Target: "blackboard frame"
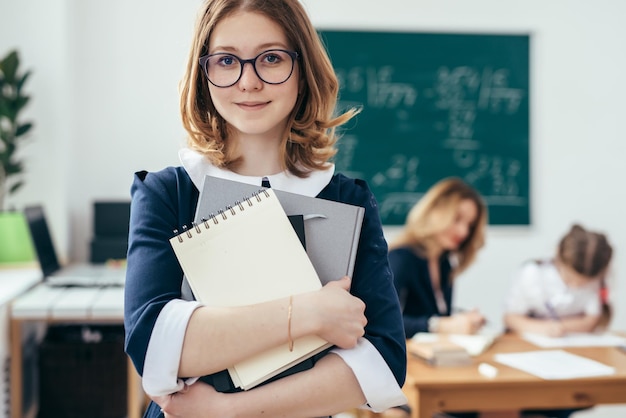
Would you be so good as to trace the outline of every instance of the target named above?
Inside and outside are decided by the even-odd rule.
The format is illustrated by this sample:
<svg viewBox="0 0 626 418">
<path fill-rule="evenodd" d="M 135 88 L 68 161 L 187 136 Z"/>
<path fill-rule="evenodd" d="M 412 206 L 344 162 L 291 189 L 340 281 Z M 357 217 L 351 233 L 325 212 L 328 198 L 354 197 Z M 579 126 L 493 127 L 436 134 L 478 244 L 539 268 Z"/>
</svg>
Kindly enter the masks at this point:
<svg viewBox="0 0 626 418">
<path fill-rule="evenodd" d="M 383 225 L 400 225 L 404 223 L 408 210 L 436 180 L 450 176 L 460 177 L 473 186 L 482 194 L 489 208 L 489 224 L 494 225 L 530 225 L 530 34 L 407 32 L 318 29 L 328 51 L 340 81 L 340 97 L 338 111 L 351 107 L 362 107 L 362 112 L 342 129 L 335 161 L 338 171 L 367 180 L 378 201 Z"/>
</svg>

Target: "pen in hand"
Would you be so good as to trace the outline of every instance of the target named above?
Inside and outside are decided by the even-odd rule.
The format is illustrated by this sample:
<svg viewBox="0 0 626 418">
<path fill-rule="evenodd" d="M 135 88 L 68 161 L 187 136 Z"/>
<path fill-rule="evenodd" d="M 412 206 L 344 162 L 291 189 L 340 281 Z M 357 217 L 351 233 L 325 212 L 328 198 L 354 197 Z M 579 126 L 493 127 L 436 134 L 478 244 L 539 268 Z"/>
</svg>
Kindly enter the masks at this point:
<svg viewBox="0 0 626 418">
<path fill-rule="evenodd" d="M 555 321 L 560 321 L 560 319 L 553 305 L 548 301 L 546 301 L 545 304 L 545 306 L 548 312 L 550 319 L 554 320 Z"/>
<path fill-rule="evenodd" d="M 559 316 L 554 307 L 549 301 L 545 301 L 545 306 L 548 312 L 549 318 L 551 320 L 547 327 L 546 334 L 551 337 L 560 337 L 565 334 L 565 330 Z"/>
</svg>

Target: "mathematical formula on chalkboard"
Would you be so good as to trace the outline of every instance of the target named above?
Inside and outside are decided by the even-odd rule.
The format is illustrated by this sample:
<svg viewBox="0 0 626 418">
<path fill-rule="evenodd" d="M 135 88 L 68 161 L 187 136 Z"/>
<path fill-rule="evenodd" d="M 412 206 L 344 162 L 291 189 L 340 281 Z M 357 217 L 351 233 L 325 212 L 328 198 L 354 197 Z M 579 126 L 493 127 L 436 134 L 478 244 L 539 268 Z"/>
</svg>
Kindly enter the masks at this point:
<svg viewBox="0 0 626 418">
<path fill-rule="evenodd" d="M 346 126 L 338 145 L 339 151 L 335 159 L 338 171 L 367 180 L 378 201 L 382 222 L 388 225 L 403 224 L 408 211 L 430 186 L 444 177 L 457 176 L 474 186 L 483 196 L 489 207 L 490 224 L 530 224 L 529 137 L 529 37 L 518 35 L 440 34 L 373 32 L 319 31 L 328 49 L 340 82 L 339 108 L 362 107 L 362 112 Z"/>
</svg>

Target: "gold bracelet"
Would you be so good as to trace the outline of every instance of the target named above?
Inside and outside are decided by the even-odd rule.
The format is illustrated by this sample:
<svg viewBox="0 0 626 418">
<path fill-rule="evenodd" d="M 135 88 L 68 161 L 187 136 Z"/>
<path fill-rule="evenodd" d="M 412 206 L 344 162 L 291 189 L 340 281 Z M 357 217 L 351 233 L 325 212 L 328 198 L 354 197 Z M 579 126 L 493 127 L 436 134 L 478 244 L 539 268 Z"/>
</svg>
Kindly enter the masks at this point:
<svg viewBox="0 0 626 418">
<path fill-rule="evenodd" d="M 294 342 L 292 338 L 291 332 L 292 312 L 293 301 L 293 297 L 291 294 L 289 299 L 288 314 L 288 348 L 290 352 L 292 352 L 294 347 Z"/>
</svg>

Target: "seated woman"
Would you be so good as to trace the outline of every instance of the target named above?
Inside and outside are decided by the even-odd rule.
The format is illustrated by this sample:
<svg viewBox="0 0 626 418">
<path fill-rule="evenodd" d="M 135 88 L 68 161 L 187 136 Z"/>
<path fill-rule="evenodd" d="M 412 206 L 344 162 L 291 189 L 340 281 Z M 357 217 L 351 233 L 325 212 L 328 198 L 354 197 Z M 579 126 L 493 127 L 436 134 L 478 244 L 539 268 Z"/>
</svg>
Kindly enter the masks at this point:
<svg viewBox="0 0 626 418">
<path fill-rule="evenodd" d="M 389 260 L 402 310 L 405 333 L 408 339 L 419 332 L 475 334 L 485 323 L 485 317 L 477 310 L 453 313 L 452 304 L 454 279 L 473 263 L 478 251 L 484 244 L 487 219 L 487 208 L 478 192 L 458 178 L 446 178 L 431 187 L 410 211 L 403 230 L 390 244 Z M 408 416 L 408 407 L 399 407 L 385 412 L 387 417 Z M 454 413 L 453 417 L 476 417 L 476 413 Z"/>
</svg>

